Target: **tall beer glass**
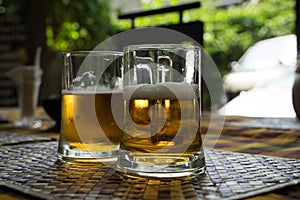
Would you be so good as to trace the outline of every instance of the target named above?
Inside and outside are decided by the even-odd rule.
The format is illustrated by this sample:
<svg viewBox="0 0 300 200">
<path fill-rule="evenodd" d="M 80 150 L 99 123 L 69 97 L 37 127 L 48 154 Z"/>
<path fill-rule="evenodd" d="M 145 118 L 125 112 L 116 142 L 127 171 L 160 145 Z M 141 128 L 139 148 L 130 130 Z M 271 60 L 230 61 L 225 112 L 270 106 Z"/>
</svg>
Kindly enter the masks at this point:
<svg viewBox="0 0 300 200">
<path fill-rule="evenodd" d="M 130 176 L 133 175 L 165 178 L 176 177 L 180 177 L 199 174 L 204 172 L 205 164 L 200 131 L 200 84 L 201 76 L 200 72 L 201 58 L 201 47 L 181 45 L 152 44 L 150 45 L 135 45 L 124 47 L 124 71 L 123 75 L 124 83 L 123 91 L 124 107 L 124 127 L 121 138 L 119 155 L 117 165 L 118 170 Z"/>
<path fill-rule="evenodd" d="M 60 159 L 67 162 L 98 162 L 115 160 L 117 156 L 120 138 L 122 132 L 115 120 L 118 116 L 113 117 L 112 109 L 118 110 L 119 118 L 123 118 L 122 83 L 122 52 L 87 51 L 85 52 L 72 52 L 64 54 L 64 66 L 62 80 L 62 117 L 61 132 L 58 151 Z M 112 96 L 114 96 L 114 103 L 112 104 Z"/>
</svg>

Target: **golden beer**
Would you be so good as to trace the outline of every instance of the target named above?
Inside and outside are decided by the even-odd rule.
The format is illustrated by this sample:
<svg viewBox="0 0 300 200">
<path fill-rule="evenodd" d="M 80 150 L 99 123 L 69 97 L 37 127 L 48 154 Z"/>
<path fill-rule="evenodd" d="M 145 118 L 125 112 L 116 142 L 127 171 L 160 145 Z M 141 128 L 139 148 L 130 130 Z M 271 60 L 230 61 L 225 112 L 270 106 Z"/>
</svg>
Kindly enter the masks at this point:
<svg viewBox="0 0 300 200">
<path fill-rule="evenodd" d="M 195 171 L 195 168 L 204 167 L 204 157 L 202 147 L 202 141 L 200 131 L 200 108 L 199 95 L 196 94 L 197 89 L 190 86 L 174 83 L 145 85 L 137 89 L 133 92 L 128 92 L 131 94 L 125 100 L 126 107 L 124 132 L 122 136 L 119 157 L 121 157 L 119 163 L 127 172 L 133 169 L 132 165 L 138 167 L 133 170 L 149 173 L 153 172 L 153 163 L 157 167 L 158 171 L 157 173 L 167 171 L 172 173 L 172 168 L 181 168 L 184 172 Z M 176 91 L 172 90 L 172 88 L 176 88 Z"/>
<path fill-rule="evenodd" d="M 200 147 L 199 142 L 201 139 L 199 131 L 187 138 L 188 137 L 182 138 L 186 135 L 182 135 L 174 140 L 175 136 L 183 129 L 187 131 L 199 129 L 199 123 L 192 118 L 181 121 L 181 108 L 185 107 L 183 112 L 193 108 L 195 104 L 194 100 L 186 100 L 158 99 L 153 100 L 147 99 L 133 99 L 128 102 L 130 116 L 134 122 L 138 124 L 138 126 L 134 126 L 130 125 L 125 131 L 129 133 L 124 135 L 122 139 L 122 149 L 129 150 L 134 153 L 145 152 L 149 153 L 154 152 L 164 147 L 166 152 L 172 146 L 177 145 L 184 145 L 183 142 L 190 143 L 188 148 L 185 152 L 181 152 L 179 148 L 172 153 L 177 153 L 176 151 L 179 150 L 179 153 L 189 154 L 199 150 Z M 158 107 L 156 111 L 150 110 L 152 106 Z M 159 111 L 161 107 L 166 112 Z M 147 134 L 148 132 L 148 137 L 143 137 Z M 143 132 L 149 130 L 146 134 Z M 152 123 L 150 122 L 152 117 Z M 132 132 L 134 136 L 131 136 Z M 166 117 L 162 118 L 159 117 Z"/>
<path fill-rule="evenodd" d="M 58 151 L 63 160 L 69 160 L 75 159 L 77 161 L 89 160 L 89 161 L 107 158 L 116 157 L 122 131 L 117 124 L 114 117 L 123 117 L 123 108 L 122 93 L 113 93 L 105 92 L 93 94 L 93 93 L 74 92 L 70 93 L 64 92 L 62 98 L 62 119 L 60 143 L 59 149 Z M 111 99 L 112 95 L 116 95 L 114 99 L 115 105 L 113 105 L 117 111 L 118 116 L 113 115 L 111 107 Z"/>
</svg>

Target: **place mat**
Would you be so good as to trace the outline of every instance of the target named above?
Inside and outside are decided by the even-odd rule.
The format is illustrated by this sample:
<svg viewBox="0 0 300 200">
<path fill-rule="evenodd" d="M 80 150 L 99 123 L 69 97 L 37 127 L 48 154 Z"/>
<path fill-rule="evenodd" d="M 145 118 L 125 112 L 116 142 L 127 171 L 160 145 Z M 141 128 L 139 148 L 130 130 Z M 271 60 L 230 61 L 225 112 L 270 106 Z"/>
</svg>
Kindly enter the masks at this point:
<svg viewBox="0 0 300 200">
<path fill-rule="evenodd" d="M 44 141 L 48 141 L 55 140 L 52 138 L 41 136 L 30 134 L 24 134 L 15 132 L 1 131 L 0 132 L 0 145 L 12 145 L 24 143 L 37 142 Z"/>
<path fill-rule="evenodd" d="M 216 143 L 211 143 L 214 141 L 209 138 L 210 137 L 214 136 L 215 133 L 210 133 L 208 139 L 205 138 L 207 143 L 214 146 L 212 147 L 219 150 L 227 151 L 245 153 L 256 154 L 268 156 L 273 156 L 277 157 L 290 158 L 300 159 L 300 131 L 293 129 L 276 129 L 261 127 L 256 128 L 241 126 L 230 126 L 226 123 Z"/>
<path fill-rule="evenodd" d="M 27 194 L 44 199 L 153 199 L 169 199 L 173 198 L 180 199 L 237 199 L 244 198 L 259 194 L 290 185 L 298 184 L 300 180 L 300 160 L 263 156 L 259 156 L 250 154 L 236 153 L 206 149 L 205 152 L 207 169 L 205 174 L 198 177 L 188 179 L 163 179 L 141 178 L 127 178 L 116 172 L 113 166 L 105 165 L 76 165 L 64 164 L 57 161 L 57 142 L 43 142 L 0 149 L 0 184 L 4 185 Z"/>
<path fill-rule="evenodd" d="M 250 118 L 249 120 L 237 121 L 230 121 L 226 122 L 226 125 L 236 126 L 241 127 L 241 126 L 248 127 L 258 128 L 265 127 L 263 128 L 282 129 L 287 129 L 300 130 L 300 121 L 296 117 L 294 118 Z"/>
</svg>

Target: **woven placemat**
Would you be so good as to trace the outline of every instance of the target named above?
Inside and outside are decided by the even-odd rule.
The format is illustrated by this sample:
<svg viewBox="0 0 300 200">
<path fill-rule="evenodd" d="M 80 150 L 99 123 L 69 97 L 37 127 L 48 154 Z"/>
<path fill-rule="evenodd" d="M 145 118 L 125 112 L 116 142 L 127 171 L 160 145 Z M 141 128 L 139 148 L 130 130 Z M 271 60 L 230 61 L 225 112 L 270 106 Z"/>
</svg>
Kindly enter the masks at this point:
<svg viewBox="0 0 300 200">
<path fill-rule="evenodd" d="M 35 142 L 50 141 L 55 140 L 55 139 L 48 137 L 41 136 L 32 134 L 25 134 L 21 133 L 4 131 L 0 131 L 0 145 L 13 145 L 18 144 Z"/>
<path fill-rule="evenodd" d="M 161 179 L 139 178 L 126 178 L 116 172 L 113 166 L 105 165 L 74 165 L 64 164 L 57 161 L 57 142 L 43 142 L 0 149 L 0 179 L 1 184 L 20 191 L 24 193 L 44 199 L 157 199 L 235 199 L 239 199 L 259 194 L 290 185 L 298 184 L 300 180 L 300 160 L 289 159 L 219 151 L 211 149 L 206 149 L 206 163 L 207 169 L 206 174 L 196 178 L 186 179 L 171 179 L 167 180 Z"/>
<path fill-rule="evenodd" d="M 49 141 L 54 140 L 53 138 L 41 136 L 30 134 L 24 134 L 15 132 L 1 131 L 0 132 L 0 145 L 12 145 L 24 143 L 38 142 L 43 141 Z"/>
</svg>

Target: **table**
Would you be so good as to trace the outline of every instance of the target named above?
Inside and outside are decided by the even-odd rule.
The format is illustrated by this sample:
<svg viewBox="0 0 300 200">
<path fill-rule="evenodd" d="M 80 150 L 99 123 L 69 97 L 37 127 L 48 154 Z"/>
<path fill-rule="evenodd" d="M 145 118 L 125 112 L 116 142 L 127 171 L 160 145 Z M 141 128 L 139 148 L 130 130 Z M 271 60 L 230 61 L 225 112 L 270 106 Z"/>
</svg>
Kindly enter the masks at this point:
<svg viewBox="0 0 300 200">
<path fill-rule="evenodd" d="M 279 157 L 288 158 L 300 159 L 300 125 L 297 119 L 292 118 L 272 119 L 260 118 L 238 117 L 230 116 L 225 118 L 225 125 L 221 130 L 221 134 L 213 148 L 213 152 L 218 149 L 225 152 L 237 152 Z M 142 179 L 134 185 L 136 193 L 136 195 L 129 198 L 140 198 L 138 194 L 143 184 L 148 184 L 144 192 L 144 197 L 151 199 L 159 198 L 160 199 L 167 199 L 171 198 L 176 199 L 189 198 L 195 198 L 195 191 L 190 191 L 192 182 L 187 181 L 181 184 L 181 188 L 177 186 L 179 182 L 176 180 L 172 181 L 173 187 L 179 189 L 172 192 L 167 191 L 170 186 L 162 181 L 160 185 L 156 184 L 160 181 L 152 179 L 148 180 Z M 58 139 L 58 133 L 49 132 L 45 132 L 46 129 L 53 125 L 53 121 L 46 115 L 42 108 L 39 108 L 38 116 L 44 121 L 44 127 L 38 131 L 28 131 L 13 129 L 10 124 L 1 124 L 0 131 L 16 132 L 22 134 L 40 136 L 43 138 L 39 140 L 28 142 L 36 145 L 40 142 L 50 142 L 48 144 Z M 262 194 L 247 198 L 252 200 L 261 199 L 296 199 L 300 198 L 300 185 L 298 184 Z M 205 141 L 208 146 L 214 144 L 214 138 L 218 136 L 217 131 L 211 133 L 209 120 L 211 115 L 208 113 L 204 113 L 201 128 Z M 0 187 L 0 199 L 4 199 L 8 198 L 15 199 L 32 199 L 32 196 L 27 196 L 14 190 L 9 189 L 5 187 Z M 0 115 L 10 119 L 17 119 L 17 108 L 0 109 Z M 112 183 L 111 179 L 108 183 L 112 186 L 103 191 L 109 198 L 112 193 L 112 188 L 116 186 L 120 180 L 117 177 Z M 186 191 L 191 196 L 183 196 L 179 191 Z M 150 194 L 160 186 L 159 194 Z M 115 172 L 108 168 L 108 174 Z M 124 191 L 119 191 L 120 195 L 124 195 Z M 126 180 L 121 183 L 126 185 Z M 0 149 L 6 147 L 5 145 L 0 147 Z M 50 140 L 43 140 L 44 137 Z M 211 153 L 213 157 L 215 155 Z"/>
</svg>

